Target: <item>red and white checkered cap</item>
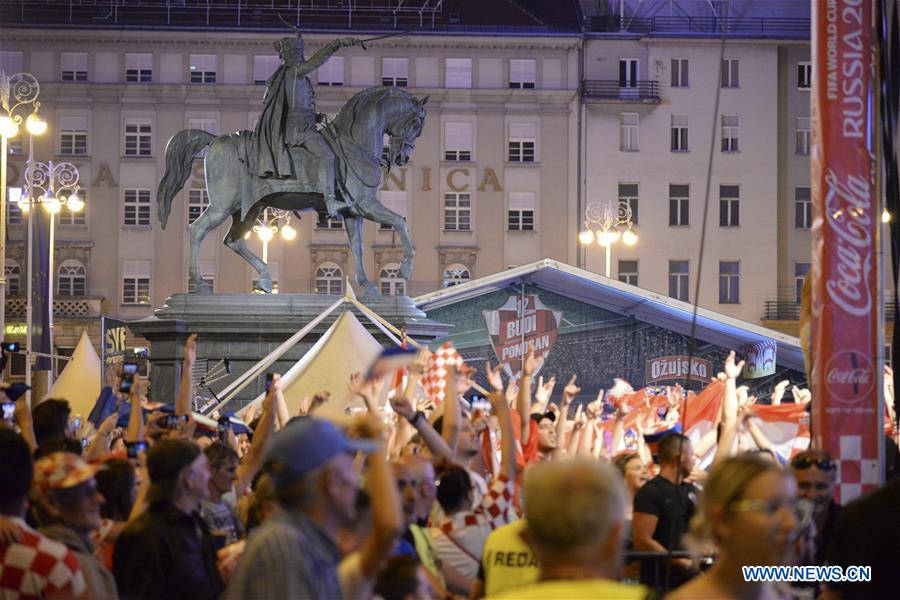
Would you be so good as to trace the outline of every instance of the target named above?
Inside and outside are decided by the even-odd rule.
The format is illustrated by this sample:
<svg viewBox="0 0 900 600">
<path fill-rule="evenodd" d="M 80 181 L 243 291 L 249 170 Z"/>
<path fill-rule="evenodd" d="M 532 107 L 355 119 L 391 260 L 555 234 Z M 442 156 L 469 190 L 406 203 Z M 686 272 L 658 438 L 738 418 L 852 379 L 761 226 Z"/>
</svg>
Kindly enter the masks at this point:
<svg viewBox="0 0 900 600">
<path fill-rule="evenodd" d="M 94 466 L 89 464 L 74 454 L 66 452 L 55 452 L 39 459 L 34 466 L 34 478 L 32 484 L 32 491 L 36 493 L 45 494 L 54 489 L 64 489 L 73 487 L 82 483 L 93 477 L 98 470 L 102 469 L 102 465 Z"/>
</svg>

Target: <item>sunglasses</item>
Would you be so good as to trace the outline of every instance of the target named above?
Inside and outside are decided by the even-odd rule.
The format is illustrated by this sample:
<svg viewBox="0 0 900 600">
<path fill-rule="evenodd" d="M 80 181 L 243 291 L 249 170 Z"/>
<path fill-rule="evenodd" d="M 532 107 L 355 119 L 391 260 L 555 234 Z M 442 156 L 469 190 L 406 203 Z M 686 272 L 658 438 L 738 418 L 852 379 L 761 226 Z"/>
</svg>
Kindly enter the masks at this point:
<svg viewBox="0 0 900 600">
<path fill-rule="evenodd" d="M 826 456 L 802 455 L 794 458 L 791 462 L 792 468 L 803 470 L 807 469 L 814 465 L 819 469 L 825 471 L 831 471 L 836 469 L 836 462 L 831 458 Z"/>
</svg>

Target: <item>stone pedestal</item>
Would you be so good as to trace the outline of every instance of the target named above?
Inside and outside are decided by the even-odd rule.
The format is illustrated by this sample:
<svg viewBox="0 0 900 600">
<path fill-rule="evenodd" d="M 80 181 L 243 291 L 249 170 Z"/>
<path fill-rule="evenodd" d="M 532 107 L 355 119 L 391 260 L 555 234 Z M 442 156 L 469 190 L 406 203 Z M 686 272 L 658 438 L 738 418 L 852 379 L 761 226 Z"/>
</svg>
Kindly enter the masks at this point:
<svg viewBox="0 0 900 600">
<path fill-rule="evenodd" d="M 210 386 L 216 394 L 237 377 L 284 342 L 336 301 L 339 297 L 314 294 L 195 294 L 179 293 L 168 298 L 152 317 L 128 323 L 129 328 L 151 342 L 150 397 L 156 401 L 170 403 L 174 401 L 180 379 L 184 343 L 191 333 L 198 333 L 197 364 L 203 366 L 227 358 L 232 366 L 232 374 Z M 405 325 L 409 336 L 421 342 L 428 342 L 447 333 L 452 326 L 428 320 L 408 297 L 385 296 L 360 299 L 366 306 L 399 329 Z M 271 371 L 284 372 L 305 354 L 345 309 L 352 309 L 359 320 L 376 339 L 386 346 L 394 344 L 366 317 L 348 302 L 334 311 L 273 365 Z M 261 393 L 264 386 L 264 375 L 243 389 L 229 408 L 235 409 Z"/>
</svg>

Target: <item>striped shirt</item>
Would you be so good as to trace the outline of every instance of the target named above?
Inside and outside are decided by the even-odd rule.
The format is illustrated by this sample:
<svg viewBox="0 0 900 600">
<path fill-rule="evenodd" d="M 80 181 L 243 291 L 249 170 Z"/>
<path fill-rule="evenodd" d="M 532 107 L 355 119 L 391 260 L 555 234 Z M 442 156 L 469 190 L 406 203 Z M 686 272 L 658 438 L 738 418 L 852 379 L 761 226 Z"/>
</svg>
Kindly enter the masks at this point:
<svg viewBox="0 0 900 600">
<path fill-rule="evenodd" d="M 281 511 L 269 518 L 250 536 L 243 556 L 226 591 L 225 598 L 239 600 L 250 598 L 338 598 L 342 596 L 338 581 L 337 568 L 341 558 L 341 553 L 332 537 L 311 521 L 304 513 Z"/>
</svg>

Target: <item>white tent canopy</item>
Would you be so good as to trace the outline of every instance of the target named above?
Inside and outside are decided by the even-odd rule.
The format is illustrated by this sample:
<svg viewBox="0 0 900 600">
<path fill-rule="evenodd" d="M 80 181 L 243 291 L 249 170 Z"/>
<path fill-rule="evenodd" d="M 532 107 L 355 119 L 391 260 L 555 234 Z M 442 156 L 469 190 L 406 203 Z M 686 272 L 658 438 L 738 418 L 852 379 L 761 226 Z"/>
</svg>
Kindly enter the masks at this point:
<svg viewBox="0 0 900 600">
<path fill-rule="evenodd" d="M 67 365 L 43 399 L 54 398 L 67 400 L 71 408 L 72 414 L 87 417 L 94 405 L 100 393 L 101 387 L 101 366 L 100 359 L 94 349 L 86 332 L 82 332 L 81 337 Z"/>
<path fill-rule="evenodd" d="M 350 377 L 354 373 L 364 373 L 383 350 L 382 345 L 371 335 L 350 310 L 345 310 L 306 354 L 281 376 L 281 384 L 287 407 L 291 415 L 296 415 L 304 397 L 311 397 L 318 392 L 327 391 L 331 394 L 329 402 L 319 409 L 317 415 L 335 418 L 342 416 L 346 406 L 344 402 Z M 257 404 L 263 400 L 263 393 L 249 404 Z"/>
</svg>

